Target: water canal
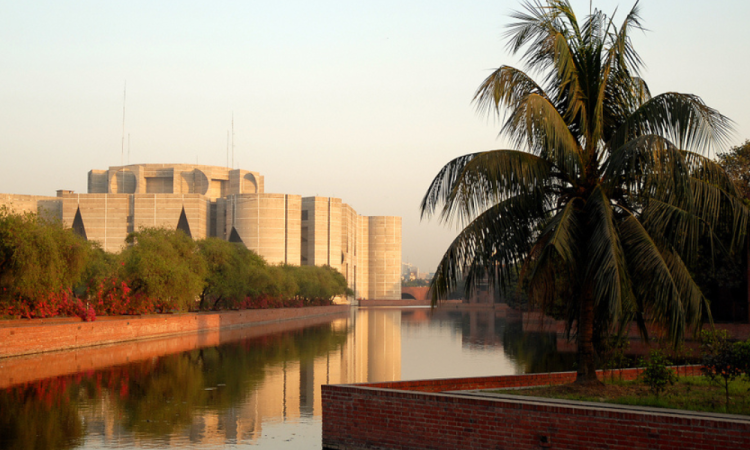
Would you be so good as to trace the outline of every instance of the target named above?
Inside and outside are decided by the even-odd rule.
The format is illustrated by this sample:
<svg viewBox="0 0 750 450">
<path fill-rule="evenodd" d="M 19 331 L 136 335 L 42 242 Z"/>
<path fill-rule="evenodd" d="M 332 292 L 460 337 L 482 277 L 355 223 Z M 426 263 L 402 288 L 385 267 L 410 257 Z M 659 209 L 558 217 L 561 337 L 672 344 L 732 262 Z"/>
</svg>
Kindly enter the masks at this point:
<svg viewBox="0 0 750 450">
<path fill-rule="evenodd" d="M 0 389 L 0 449 L 223 448 L 309 449 L 321 447 L 321 417 L 320 388 L 321 384 L 529 373 L 572 369 L 572 355 L 558 353 L 554 333 L 523 333 L 521 323 L 486 311 L 432 310 L 428 308 L 355 308 L 349 313 L 310 323 L 267 328 L 249 327 L 218 336 L 197 336 L 90 350 L 101 352 L 126 352 L 129 362 L 7 386 Z M 84 351 L 49 354 L 40 367 L 54 372 L 54 365 L 87 358 L 102 360 L 106 353 L 88 354 Z M 0 369 L 12 381 L 14 366 L 12 359 L 0 360 Z M 187 340 L 193 343 L 188 351 L 174 352 Z M 18 372 L 16 380 L 27 376 Z"/>
</svg>

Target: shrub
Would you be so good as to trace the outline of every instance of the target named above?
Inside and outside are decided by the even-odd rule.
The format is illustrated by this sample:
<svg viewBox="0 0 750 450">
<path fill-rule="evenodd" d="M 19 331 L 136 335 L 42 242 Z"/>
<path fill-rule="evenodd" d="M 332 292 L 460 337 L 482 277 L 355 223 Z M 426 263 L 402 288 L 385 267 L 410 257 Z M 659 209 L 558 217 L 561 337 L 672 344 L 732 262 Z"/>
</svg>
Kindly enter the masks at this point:
<svg viewBox="0 0 750 450">
<path fill-rule="evenodd" d="M 654 395 L 659 397 L 661 393 L 676 382 L 677 378 L 673 370 L 668 367 L 671 363 L 660 350 L 652 350 L 649 355 L 649 359 L 646 361 L 641 360 L 641 365 L 645 368 L 641 375 L 643 382 L 647 384 Z"/>
<path fill-rule="evenodd" d="M 747 373 L 748 362 L 747 357 L 750 353 L 743 342 L 732 344 L 729 339 L 729 335 L 725 330 L 715 331 L 717 330 L 707 331 L 703 330 L 701 334 L 702 343 L 701 344 L 704 351 L 702 363 L 703 365 L 702 370 L 705 376 L 711 380 L 718 383 L 724 387 L 726 396 L 725 405 L 726 410 L 729 411 L 729 387 L 731 382 L 744 373 Z"/>
</svg>

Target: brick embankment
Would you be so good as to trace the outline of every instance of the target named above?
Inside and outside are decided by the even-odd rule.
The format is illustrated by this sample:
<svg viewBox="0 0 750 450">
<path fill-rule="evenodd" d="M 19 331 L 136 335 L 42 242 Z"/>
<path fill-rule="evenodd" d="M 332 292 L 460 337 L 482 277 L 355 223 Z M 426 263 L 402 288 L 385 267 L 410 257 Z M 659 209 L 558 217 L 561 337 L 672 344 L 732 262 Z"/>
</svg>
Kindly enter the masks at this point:
<svg viewBox="0 0 750 450">
<path fill-rule="evenodd" d="M 561 335 L 565 333 L 565 322 L 561 320 L 556 320 L 550 317 L 537 312 L 522 312 L 523 332 L 549 332 Z M 750 324 L 738 323 L 717 323 L 713 326 L 718 330 L 726 330 L 734 339 L 745 340 L 750 338 Z M 665 333 L 663 329 L 653 324 L 647 324 L 647 330 L 650 337 L 658 337 Z M 628 338 L 639 338 L 640 335 L 636 325 L 632 324 L 627 331 Z M 710 325 L 703 325 L 704 329 L 708 329 Z"/>
<path fill-rule="evenodd" d="M 232 311 L 216 313 L 198 313 L 169 315 L 125 316 L 92 322 L 72 321 L 65 319 L 37 323 L 33 320 L 1 321 L 0 326 L 0 358 L 100 345 L 170 336 L 258 324 L 264 324 L 348 312 L 350 306 L 328 306 L 318 307 Z"/>
<path fill-rule="evenodd" d="M 326 324 L 332 321 L 348 317 L 348 312 L 344 312 L 256 325 L 178 335 L 169 337 L 157 338 L 55 352 L 0 359 L 0 389 L 48 378 L 73 374 L 105 368 L 208 347 L 212 347 L 231 342 L 301 329 L 307 327 Z"/>
<path fill-rule="evenodd" d="M 323 431 L 323 448 L 340 450 L 379 449 L 447 449 L 583 449 L 596 448 L 614 450 L 647 449 L 750 449 L 750 417 L 734 415 L 699 413 L 675 410 L 496 395 L 479 395 L 449 391 L 570 383 L 575 379 L 575 372 L 565 373 L 363 384 L 357 385 L 328 385 L 322 387 Z M 624 379 L 636 376 L 637 370 L 623 370 Z M 688 374 L 698 370 L 694 365 L 679 370 Z"/>
<path fill-rule="evenodd" d="M 360 307 L 373 307 L 378 306 L 401 307 L 424 306 L 430 306 L 430 300 L 399 299 L 395 300 L 387 299 L 373 299 L 371 300 L 359 300 L 358 303 Z"/>
<path fill-rule="evenodd" d="M 465 303 L 459 300 L 442 301 L 437 305 L 437 309 L 481 310 L 509 311 L 510 309 L 507 304 L 501 303 Z M 358 300 L 359 307 L 402 307 L 425 306 L 431 306 L 431 300 L 427 299 L 422 300 L 408 299 L 395 300 L 387 299 L 374 299 L 370 300 Z"/>
</svg>

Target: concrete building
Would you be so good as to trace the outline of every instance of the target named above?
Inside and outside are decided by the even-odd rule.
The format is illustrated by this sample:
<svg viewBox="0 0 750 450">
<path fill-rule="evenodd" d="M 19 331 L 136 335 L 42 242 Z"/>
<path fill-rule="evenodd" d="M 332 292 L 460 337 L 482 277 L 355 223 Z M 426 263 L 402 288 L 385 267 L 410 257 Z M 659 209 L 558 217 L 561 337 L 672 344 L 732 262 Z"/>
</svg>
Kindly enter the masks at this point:
<svg viewBox="0 0 750 450">
<path fill-rule="evenodd" d="M 51 218 L 57 218 L 87 239 L 98 242 L 106 251 L 117 252 L 124 248 L 126 235 L 146 227 L 180 228 L 195 239 L 214 237 L 241 243 L 265 258 L 270 264 L 315 265 L 330 265 L 344 275 L 356 298 L 371 299 L 400 299 L 401 217 L 380 216 L 374 217 L 362 216 L 339 198 L 319 197 L 302 197 L 298 195 L 264 193 L 264 176 L 256 172 L 212 166 L 180 164 L 138 164 L 112 167 L 107 170 L 91 170 L 88 175 L 88 193 L 82 194 L 60 189 L 55 197 L 0 194 L 0 202 L 17 211 L 39 213 Z"/>
</svg>

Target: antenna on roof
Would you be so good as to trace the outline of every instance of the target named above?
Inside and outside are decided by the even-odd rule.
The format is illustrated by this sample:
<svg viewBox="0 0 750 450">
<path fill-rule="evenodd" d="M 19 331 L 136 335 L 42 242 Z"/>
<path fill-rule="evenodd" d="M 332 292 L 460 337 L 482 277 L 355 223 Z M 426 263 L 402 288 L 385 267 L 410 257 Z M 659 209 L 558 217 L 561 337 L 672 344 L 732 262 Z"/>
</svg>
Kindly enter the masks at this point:
<svg viewBox="0 0 750 450">
<path fill-rule="evenodd" d="M 124 189 L 124 160 L 123 162 L 124 155 L 125 133 L 125 118 L 126 96 L 126 79 L 124 83 L 123 102 L 122 127 L 121 155 L 121 181 L 120 194 Z"/>
<path fill-rule="evenodd" d="M 229 145 L 230 139 L 229 130 L 227 130 L 226 152 L 226 167 L 229 167 Z"/>
<path fill-rule="evenodd" d="M 234 132 L 233 117 L 233 113 L 232 111 L 231 131 L 231 137 L 232 157 L 232 169 L 234 169 Z"/>
</svg>

